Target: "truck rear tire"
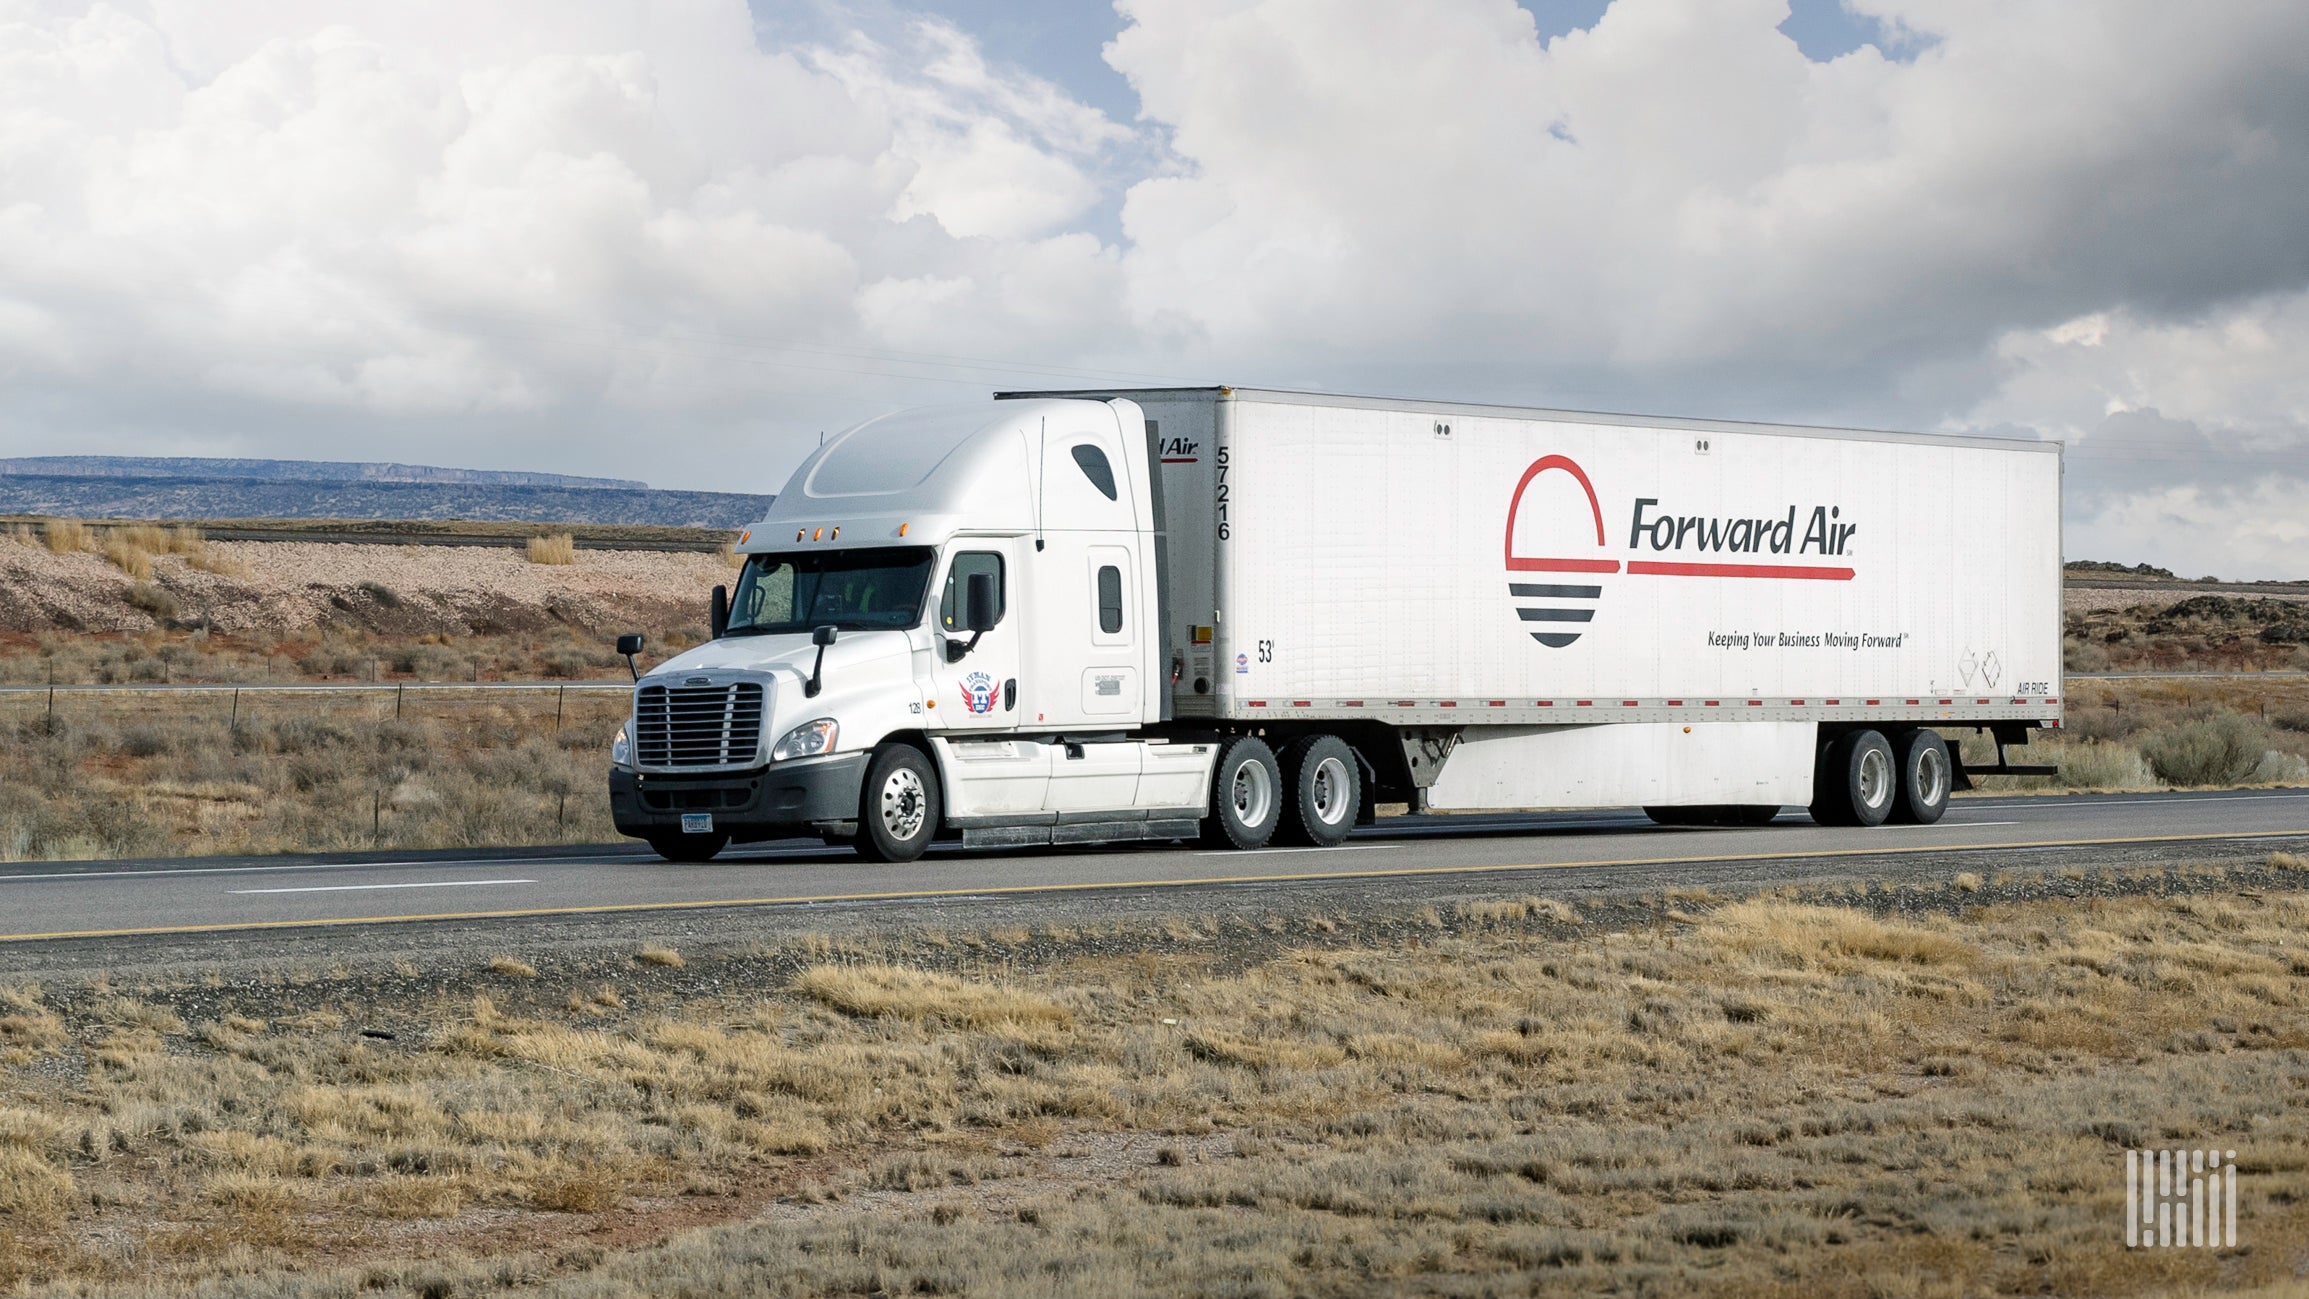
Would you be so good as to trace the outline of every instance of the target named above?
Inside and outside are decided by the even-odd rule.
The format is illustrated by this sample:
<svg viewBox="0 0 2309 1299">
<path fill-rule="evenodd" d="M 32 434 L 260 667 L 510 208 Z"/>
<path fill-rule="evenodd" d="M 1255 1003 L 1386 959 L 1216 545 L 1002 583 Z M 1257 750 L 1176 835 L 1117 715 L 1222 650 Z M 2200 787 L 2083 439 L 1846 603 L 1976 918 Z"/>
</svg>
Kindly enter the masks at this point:
<svg viewBox="0 0 2309 1299">
<path fill-rule="evenodd" d="M 729 834 L 692 835 L 675 833 L 651 836 L 647 841 L 656 854 L 669 861 L 684 863 L 700 863 L 712 860 L 729 843 Z"/>
<path fill-rule="evenodd" d="M 1210 811 L 1203 828 L 1203 842 L 1208 846 L 1253 849 L 1264 847 L 1273 837 L 1281 817 L 1283 784 L 1278 764 L 1269 746 L 1255 737 L 1239 736 L 1228 739 L 1221 746 L 1213 770 Z"/>
<path fill-rule="evenodd" d="M 1355 755 L 1345 742 L 1332 735 L 1309 735 L 1288 744 L 1280 756 L 1279 765 L 1287 798 L 1277 837 L 1291 843 L 1322 847 L 1334 846 L 1347 838 L 1357 819 L 1361 796 L 1360 774 Z"/>
<path fill-rule="evenodd" d="M 869 860 L 895 863 L 910 862 L 922 856 L 939 828 L 941 809 L 937 773 L 928 756 L 909 744 L 888 744 L 877 750 L 869 764 L 862 788 L 856 850 Z"/>
<path fill-rule="evenodd" d="M 1953 782 L 1953 765 L 1945 740 L 1931 729 L 1913 729 L 1896 734 L 1891 740 L 1898 761 L 1899 781 L 1891 819 L 1906 824 L 1933 824 L 1945 813 Z"/>
<path fill-rule="evenodd" d="M 1875 730 L 1857 730 L 1840 735 L 1826 746 L 1816 772 L 1815 799 L 1809 809 L 1815 821 L 1823 825 L 1870 827 L 1882 824 L 1891 816 L 1897 796 L 1900 766 L 1889 742 Z"/>
</svg>

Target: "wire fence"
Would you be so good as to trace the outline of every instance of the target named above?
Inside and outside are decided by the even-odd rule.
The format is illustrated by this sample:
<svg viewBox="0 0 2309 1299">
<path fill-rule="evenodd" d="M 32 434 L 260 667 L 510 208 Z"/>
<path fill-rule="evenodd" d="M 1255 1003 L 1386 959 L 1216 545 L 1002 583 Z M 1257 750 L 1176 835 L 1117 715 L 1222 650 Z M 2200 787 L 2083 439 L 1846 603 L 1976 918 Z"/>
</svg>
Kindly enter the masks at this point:
<svg viewBox="0 0 2309 1299">
<path fill-rule="evenodd" d="M 0 687 L 0 720 L 15 722 L 95 721 L 125 723 L 165 716 L 173 721 L 209 716 L 235 731 L 245 721 L 291 713 L 363 722 L 433 719 L 468 720 L 487 712 L 541 724 L 549 715 L 556 733 L 572 724 L 592 724 L 624 714 L 632 683 L 613 682 L 569 682 L 222 684 L 110 684 Z"/>
</svg>

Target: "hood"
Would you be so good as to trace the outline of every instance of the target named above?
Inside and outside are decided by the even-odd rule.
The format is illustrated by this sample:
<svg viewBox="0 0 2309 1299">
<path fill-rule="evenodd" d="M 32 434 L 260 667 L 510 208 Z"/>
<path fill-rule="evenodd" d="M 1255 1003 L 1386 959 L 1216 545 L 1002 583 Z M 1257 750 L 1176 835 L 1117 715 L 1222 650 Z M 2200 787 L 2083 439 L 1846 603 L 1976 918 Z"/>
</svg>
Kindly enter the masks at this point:
<svg viewBox="0 0 2309 1299">
<path fill-rule="evenodd" d="M 817 659 L 817 647 L 806 632 L 785 635 L 728 637 L 697 646 L 659 664 L 643 675 L 642 681 L 689 672 L 714 671 L 790 671 L 806 679 Z M 902 630 L 843 632 L 835 644 L 826 649 L 825 664 L 829 675 L 845 668 L 910 655 L 912 647 L 908 634 Z"/>
</svg>

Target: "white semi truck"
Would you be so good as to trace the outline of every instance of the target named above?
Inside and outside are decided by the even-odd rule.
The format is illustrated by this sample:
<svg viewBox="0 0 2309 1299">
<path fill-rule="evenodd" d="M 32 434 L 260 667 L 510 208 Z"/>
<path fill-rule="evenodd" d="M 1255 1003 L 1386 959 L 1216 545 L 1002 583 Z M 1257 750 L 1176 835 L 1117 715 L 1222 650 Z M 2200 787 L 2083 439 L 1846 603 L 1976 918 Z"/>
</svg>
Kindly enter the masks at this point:
<svg viewBox="0 0 2309 1299">
<path fill-rule="evenodd" d="M 941 834 L 975 847 L 1191 838 L 1239 847 L 1336 843 L 1384 801 L 1423 810 L 1641 807 L 1664 824 L 1757 824 L 1796 804 L 1821 823 L 1930 822 L 1978 770 L 2021 771 L 2005 753 L 2061 718 L 2060 449 L 2054 444 L 1214 388 L 1000 394 L 993 403 L 903 411 L 851 427 L 810 455 L 737 547 L 746 559 L 732 593 L 714 590 L 713 639 L 641 675 L 611 760 L 615 824 L 677 860 L 708 859 L 730 842 L 815 835 L 881 860 L 912 860 Z M 1996 740 L 1997 765 L 1967 771 L 1940 732 L 1983 729 Z"/>
</svg>

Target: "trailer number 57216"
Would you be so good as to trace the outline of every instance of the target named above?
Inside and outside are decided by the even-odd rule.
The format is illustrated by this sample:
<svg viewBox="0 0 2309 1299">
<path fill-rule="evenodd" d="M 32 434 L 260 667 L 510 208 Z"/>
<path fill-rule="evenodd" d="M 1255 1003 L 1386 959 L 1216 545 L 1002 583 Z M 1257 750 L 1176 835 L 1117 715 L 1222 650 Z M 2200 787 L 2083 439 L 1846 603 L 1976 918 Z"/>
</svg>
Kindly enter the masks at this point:
<svg viewBox="0 0 2309 1299">
<path fill-rule="evenodd" d="M 1225 541 L 1231 538 L 1229 511 L 1230 486 L 1228 482 L 1230 467 L 1230 447 L 1221 445 L 1215 448 L 1214 457 L 1217 473 L 1215 504 L 1216 512 L 1216 533 L 1218 540 Z"/>
</svg>

